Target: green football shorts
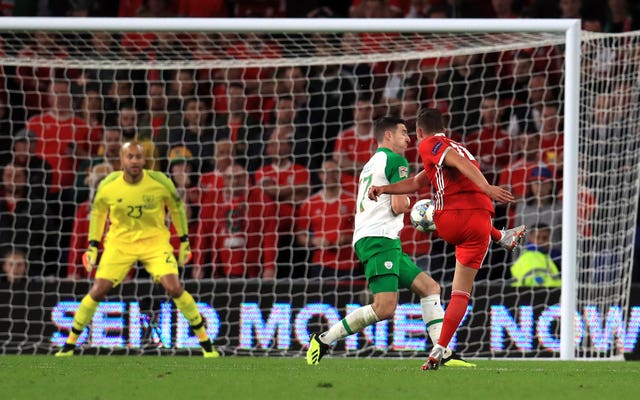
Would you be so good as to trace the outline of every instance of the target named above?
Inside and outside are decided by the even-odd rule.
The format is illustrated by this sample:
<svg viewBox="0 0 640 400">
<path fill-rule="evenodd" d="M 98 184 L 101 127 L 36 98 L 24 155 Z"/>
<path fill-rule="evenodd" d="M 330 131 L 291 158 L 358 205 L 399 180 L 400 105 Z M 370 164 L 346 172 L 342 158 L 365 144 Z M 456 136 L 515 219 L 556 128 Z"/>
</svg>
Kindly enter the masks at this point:
<svg viewBox="0 0 640 400">
<path fill-rule="evenodd" d="M 384 292 L 397 292 L 399 288 L 409 288 L 418 274 L 422 272 L 418 266 L 416 266 L 409 256 L 402 251 L 401 243 L 399 239 L 391 239 L 384 237 L 366 237 L 359 240 L 354 246 L 356 254 L 365 267 L 365 275 L 369 284 L 370 289 L 373 294 Z"/>
</svg>

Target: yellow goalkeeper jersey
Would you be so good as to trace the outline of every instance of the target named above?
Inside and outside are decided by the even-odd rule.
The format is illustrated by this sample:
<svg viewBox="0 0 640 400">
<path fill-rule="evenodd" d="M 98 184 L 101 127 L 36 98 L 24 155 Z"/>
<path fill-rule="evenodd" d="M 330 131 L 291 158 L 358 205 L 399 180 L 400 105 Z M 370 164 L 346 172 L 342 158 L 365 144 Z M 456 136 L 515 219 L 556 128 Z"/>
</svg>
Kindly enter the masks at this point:
<svg viewBox="0 0 640 400">
<path fill-rule="evenodd" d="M 107 176 L 100 184 L 96 192 L 92 205 L 89 234 L 89 240 L 100 241 L 104 232 L 106 220 L 109 216 L 110 225 L 105 240 L 125 244 L 133 243 L 139 240 L 155 237 L 168 239 L 170 235 L 166 222 L 166 208 L 170 213 L 172 222 L 179 236 L 183 236 L 188 234 L 187 222 L 184 205 L 172 181 L 164 173 L 145 169 L 141 180 L 134 184 L 125 182 L 122 171 L 114 172 Z"/>
</svg>

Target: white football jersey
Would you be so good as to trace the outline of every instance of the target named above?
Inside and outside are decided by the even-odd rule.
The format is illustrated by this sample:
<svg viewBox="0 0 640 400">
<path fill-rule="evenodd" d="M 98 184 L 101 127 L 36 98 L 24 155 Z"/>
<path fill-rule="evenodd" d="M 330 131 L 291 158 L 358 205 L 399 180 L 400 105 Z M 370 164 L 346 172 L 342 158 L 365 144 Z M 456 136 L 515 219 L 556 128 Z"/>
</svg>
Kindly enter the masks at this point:
<svg viewBox="0 0 640 400">
<path fill-rule="evenodd" d="M 409 176 L 408 161 L 401 155 L 397 154 L 386 148 L 379 148 L 365 165 L 360 175 L 356 207 L 355 226 L 353 238 L 353 244 L 365 237 L 386 237 L 392 239 L 396 239 L 404 225 L 404 214 L 394 215 L 391 206 L 391 195 L 385 194 L 378 197 L 377 201 L 370 200 L 367 195 L 370 186 L 374 185 L 378 186 L 393 183 L 405 179 Z"/>
</svg>

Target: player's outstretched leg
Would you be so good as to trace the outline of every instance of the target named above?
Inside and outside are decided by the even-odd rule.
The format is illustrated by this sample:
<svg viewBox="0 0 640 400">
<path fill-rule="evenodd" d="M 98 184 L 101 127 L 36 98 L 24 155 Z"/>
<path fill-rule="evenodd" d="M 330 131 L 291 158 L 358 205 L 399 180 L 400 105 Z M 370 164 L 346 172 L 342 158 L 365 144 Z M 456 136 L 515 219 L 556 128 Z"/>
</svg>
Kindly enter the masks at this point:
<svg viewBox="0 0 640 400">
<path fill-rule="evenodd" d="M 202 314 L 200 314 L 201 318 L 201 323 L 194 326 L 192 326 L 194 333 L 198 336 L 200 345 L 203 353 L 203 358 L 216 358 L 221 357 L 219 353 L 213 346 L 210 340 L 206 334 L 206 320 Z M 204 331 L 204 336 L 205 334 L 207 338 L 201 339 L 202 335 L 202 331 Z"/>
<path fill-rule="evenodd" d="M 412 285 L 412 290 L 417 294 L 422 296 L 420 300 L 423 320 L 427 328 L 427 332 L 432 342 L 437 344 L 441 334 L 444 317 L 444 311 L 441 305 L 440 298 L 440 286 L 430 277 L 424 273 L 419 273 L 416 277 Z M 440 365 L 445 365 L 451 367 L 475 367 L 476 365 L 463 359 L 447 347 Z"/>
<path fill-rule="evenodd" d="M 78 338 L 82 332 L 81 330 L 79 331 L 72 327 L 69 337 L 63 347 L 56 353 L 55 352 L 55 357 L 70 357 L 74 355 L 74 352 Z"/>
<path fill-rule="evenodd" d="M 521 225 L 511 229 L 504 230 L 500 230 L 501 238 L 497 241 L 500 246 L 510 251 L 511 251 L 521 242 L 524 237 L 526 233 L 527 229 L 526 225 Z"/>
<path fill-rule="evenodd" d="M 75 314 L 71 331 L 64 346 L 54 355 L 57 357 L 66 357 L 73 356 L 77 341 L 81 333 L 91 320 L 100 302 L 95 301 L 88 293 L 82 300 Z"/>
<path fill-rule="evenodd" d="M 439 345 L 435 345 L 430 354 L 426 362 L 422 365 L 422 370 L 437 370 L 442 362 L 446 348 Z"/>
<path fill-rule="evenodd" d="M 183 290 L 181 295 L 173 298 L 173 301 L 190 323 L 193 330 L 199 341 L 203 353 L 203 357 L 208 358 L 218 358 L 220 355 L 213 346 L 209 337 L 206 331 L 206 321 L 200 313 L 194 300 L 190 293 L 185 290 Z"/>
<path fill-rule="evenodd" d="M 313 365 L 318 364 L 320 360 L 328 351 L 331 344 L 338 340 L 358 332 L 367 326 L 375 323 L 380 320 L 373 309 L 372 305 L 367 305 L 357 309 L 350 313 L 338 322 L 331 326 L 329 330 L 320 334 L 312 334 L 310 337 L 309 348 L 306 355 L 307 365 Z"/>
<path fill-rule="evenodd" d="M 318 364 L 324 355 L 328 352 L 330 347 L 326 344 L 321 341 L 318 333 L 313 333 L 310 337 L 308 350 L 306 354 L 306 360 L 308 365 L 313 365 Z"/>
</svg>

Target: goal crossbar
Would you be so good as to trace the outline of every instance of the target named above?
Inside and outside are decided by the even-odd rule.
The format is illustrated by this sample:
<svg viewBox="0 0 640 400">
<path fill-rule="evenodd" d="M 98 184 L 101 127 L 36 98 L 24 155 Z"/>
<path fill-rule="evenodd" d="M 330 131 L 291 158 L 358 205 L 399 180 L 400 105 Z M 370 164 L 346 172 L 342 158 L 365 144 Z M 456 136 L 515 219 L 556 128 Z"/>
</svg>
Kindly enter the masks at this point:
<svg viewBox="0 0 640 400">
<path fill-rule="evenodd" d="M 402 33 L 425 32 L 550 32 L 566 33 L 580 21 L 576 19 L 379 19 L 314 19 L 312 24 L 309 19 L 299 18 L 275 18 L 271 19 L 253 18 L 228 19 L 222 18 L 191 18 L 169 19 L 143 18 L 94 18 L 8 17 L 0 20 L 0 30 L 35 31 L 39 30 L 58 31 L 160 32 L 208 32 L 212 33 L 245 32 L 316 33 L 341 32 L 398 32 Z"/>
</svg>

